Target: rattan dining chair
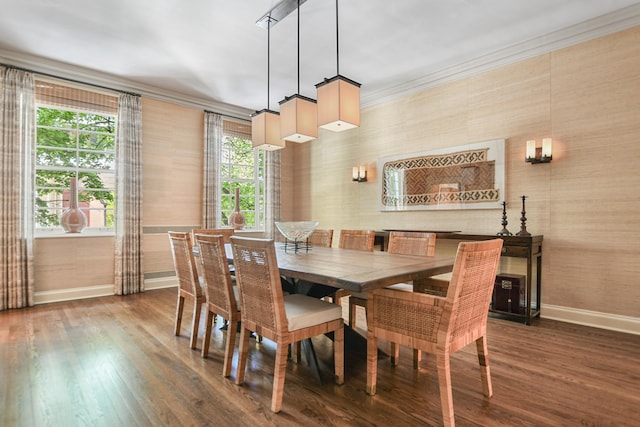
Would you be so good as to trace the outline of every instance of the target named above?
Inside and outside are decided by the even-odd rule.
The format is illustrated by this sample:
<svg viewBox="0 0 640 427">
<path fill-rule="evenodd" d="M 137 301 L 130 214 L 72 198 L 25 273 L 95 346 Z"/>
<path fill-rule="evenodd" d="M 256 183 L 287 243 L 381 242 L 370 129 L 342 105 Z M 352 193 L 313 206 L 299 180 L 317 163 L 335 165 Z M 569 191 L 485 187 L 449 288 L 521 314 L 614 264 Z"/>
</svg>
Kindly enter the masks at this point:
<svg viewBox="0 0 640 427">
<path fill-rule="evenodd" d="M 447 296 L 443 297 L 415 292 L 405 292 L 386 288 L 370 291 L 367 315 L 368 324 L 367 341 L 367 393 L 373 396 L 376 392 L 377 362 L 378 352 L 376 341 L 380 338 L 435 354 L 436 358 L 442 411 L 445 426 L 455 425 L 451 383 L 450 355 L 475 341 L 477 351 L 484 394 L 489 398 L 492 394 L 487 342 L 487 317 L 503 243 L 500 239 L 478 242 L 463 242 L 459 244 Z"/>
<path fill-rule="evenodd" d="M 240 320 L 240 313 L 237 302 L 237 287 L 233 286 L 224 245 L 224 239 L 223 235 L 195 234 L 196 242 L 200 249 L 200 259 L 204 281 L 204 291 L 206 298 L 205 309 L 206 307 L 205 332 L 202 351 L 202 357 L 207 357 L 209 351 L 210 341 L 214 317 L 218 315 L 229 321 L 228 325 L 223 368 L 223 374 L 226 378 L 230 375 L 238 324 Z"/>
<path fill-rule="evenodd" d="M 368 251 L 374 251 L 375 231 L 371 230 L 360 230 L 344 229 L 340 231 L 339 243 L 339 247 L 343 249 L 350 249 Z"/>
<path fill-rule="evenodd" d="M 176 232 L 168 231 L 170 241 L 175 270 L 178 281 L 178 294 L 175 323 L 175 335 L 179 337 L 180 333 L 184 304 L 186 299 L 193 301 L 193 318 L 191 328 L 190 348 L 194 349 L 196 348 L 201 310 L 205 297 L 200 283 L 193 251 L 191 236 L 189 232 Z"/>
<path fill-rule="evenodd" d="M 375 231 L 371 230 L 364 230 L 344 229 L 340 231 L 339 244 L 339 248 L 343 249 L 347 249 L 367 251 L 374 251 Z M 338 289 L 332 297 L 335 302 L 341 305 L 342 298 L 352 295 L 351 292 L 343 289 Z"/>
<path fill-rule="evenodd" d="M 196 243 L 195 234 L 222 235 L 224 239 L 224 243 L 230 243 L 230 237 L 234 234 L 235 230 L 232 228 L 211 228 L 207 229 L 192 229 L 192 241 Z"/>
<path fill-rule="evenodd" d="M 432 233 L 420 232 L 408 232 L 392 231 L 389 235 L 388 253 L 424 256 L 431 257 L 435 255 L 436 235 Z M 356 306 L 362 306 L 366 311 L 367 300 L 368 296 L 367 293 L 352 293 L 349 299 L 349 312 L 350 326 L 354 329 L 356 321 Z M 395 289 L 413 291 L 413 285 L 404 283 L 390 286 Z"/>
<path fill-rule="evenodd" d="M 319 335 L 334 331 L 334 362 L 335 380 L 337 384 L 344 384 L 344 324 L 341 315 L 341 308 L 334 304 L 300 294 L 283 295 L 277 262 L 274 241 L 270 239 L 254 239 L 233 236 L 231 240 L 238 287 L 240 292 L 241 328 L 239 355 L 237 365 L 236 384 L 243 384 L 246 369 L 250 334 L 252 331 L 275 342 L 277 346 L 276 353 L 271 408 L 272 412 L 279 412 L 282 404 L 289 345 Z"/>
<path fill-rule="evenodd" d="M 392 231 L 389 236 L 388 252 L 390 253 L 431 257 L 435 255 L 436 239 L 436 234 L 425 232 L 414 232 Z M 356 319 L 356 307 L 359 306 L 363 307 L 366 313 L 368 297 L 368 292 L 361 293 L 352 293 L 349 299 L 349 312 L 350 326 L 355 329 Z M 399 347 L 394 342 L 390 342 L 390 360 L 393 365 L 397 365 L 399 358 Z M 413 292 L 413 283 L 400 283 L 389 286 L 388 288 L 410 292 Z M 418 368 L 421 361 L 421 350 L 414 349 L 413 359 L 415 368 Z"/>
<path fill-rule="evenodd" d="M 317 229 L 312 232 L 308 239 L 308 243 L 312 246 L 323 247 L 331 247 L 332 245 L 333 233 L 333 229 Z"/>
</svg>

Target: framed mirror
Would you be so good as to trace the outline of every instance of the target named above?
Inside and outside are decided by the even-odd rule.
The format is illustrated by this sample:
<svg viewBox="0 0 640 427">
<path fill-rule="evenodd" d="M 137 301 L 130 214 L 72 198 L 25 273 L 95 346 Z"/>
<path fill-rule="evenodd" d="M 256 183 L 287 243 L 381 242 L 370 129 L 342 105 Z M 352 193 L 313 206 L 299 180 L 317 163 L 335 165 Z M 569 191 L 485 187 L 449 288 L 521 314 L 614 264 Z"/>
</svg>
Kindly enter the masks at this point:
<svg viewBox="0 0 640 427">
<path fill-rule="evenodd" d="M 381 191 L 380 200 L 380 210 L 385 211 L 452 209 L 501 209 L 501 204 L 504 200 L 505 184 L 505 162 L 504 158 L 505 140 L 500 139 L 430 151 L 380 158 L 378 164 Z"/>
</svg>

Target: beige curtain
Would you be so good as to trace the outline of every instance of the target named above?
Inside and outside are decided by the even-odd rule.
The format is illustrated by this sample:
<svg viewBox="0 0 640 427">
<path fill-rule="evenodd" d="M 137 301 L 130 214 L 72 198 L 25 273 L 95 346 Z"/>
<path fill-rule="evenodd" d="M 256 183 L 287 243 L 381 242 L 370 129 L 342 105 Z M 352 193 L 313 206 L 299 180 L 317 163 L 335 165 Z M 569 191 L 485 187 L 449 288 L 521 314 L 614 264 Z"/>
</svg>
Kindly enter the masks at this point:
<svg viewBox="0 0 640 427">
<path fill-rule="evenodd" d="M 116 136 L 116 205 L 115 292 L 118 296 L 144 292 L 143 250 L 142 231 L 143 220 L 142 209 L 142 130 L 141 101 L 139 96 L 128 94 L 121 94 L 119 99 L 118 114 L 118 124 Z"/>
<path fill-rule="evenodd" d="M 34 275 L 33 266 L 33 233 L 35 142 L 35 87 L 33 73 L 0 66 L 0 241 L 1 245 L 0 262 L 0 310 L 25 307 L 34 305 L 33 298 Z"/>
<path fill-rule="evenodd" d="M 280 220 L 280 175 L 281 155 L 280 151 L 266 151 L 265 156 L 265 238 L 276 239 L 275 222 Z"/>
<path fill-rule="evenodd" d="M 218 177 L 220 165 L 220 148 L 223 135 L 223 120 L 220 114 L 205 111 L 204 159 L 203 182 L 203 195 L 202 228 L 219 228 L 221 225 L 221 210 L 219 204 L 219 182 Z"/>
</svg>

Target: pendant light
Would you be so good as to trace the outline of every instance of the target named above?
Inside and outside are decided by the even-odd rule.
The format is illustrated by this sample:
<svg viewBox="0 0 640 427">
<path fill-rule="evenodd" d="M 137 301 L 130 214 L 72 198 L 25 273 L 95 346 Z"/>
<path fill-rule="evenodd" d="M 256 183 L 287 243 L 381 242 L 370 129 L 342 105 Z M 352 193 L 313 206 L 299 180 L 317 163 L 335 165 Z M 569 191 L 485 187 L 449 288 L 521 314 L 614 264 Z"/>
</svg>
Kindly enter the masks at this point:
<svg viewBox="0 0 640 427">
<path fill-rule="evenodd" d="M 273 21 L 269 18 L 267 30 L 268 34 L 267 53 L 267 108 L 259 111 L 252 115 L 252 144 L 254 148 L 272 151 L 284 148 L 286 143 L 280 136 L 280 122 L 279 113 L 269 109 L 269 99 L 270 95 L 269 91 L 270 77 L 270 31 Z"/>
<path fill-rule="evenodd" d="M 298 76 L 297 85 L 297 93 L 280 101 L 280 118 L 281 136 L 284 140 L 294 142 L 303 143 L 317 138 L 318 133 L 317 129 L 318 125 L 317 107 L 316 100 L 300 95 L 300 0 L 298 0 L 297 15 L 298 13 L 297 56 L 297 72 Z"/>
<path fill-rule="evenodd" d="M 325 78 L 323 82 L 316 84 L 317 92 L 318 123 L 319 127 L 337 132 L 359 127 L 360 123 L 360 84 L 339 74 L 339 59 L 338 0 L 336 0 L 336 51 L 337 75 L 329 79 Z"/>
</svg>

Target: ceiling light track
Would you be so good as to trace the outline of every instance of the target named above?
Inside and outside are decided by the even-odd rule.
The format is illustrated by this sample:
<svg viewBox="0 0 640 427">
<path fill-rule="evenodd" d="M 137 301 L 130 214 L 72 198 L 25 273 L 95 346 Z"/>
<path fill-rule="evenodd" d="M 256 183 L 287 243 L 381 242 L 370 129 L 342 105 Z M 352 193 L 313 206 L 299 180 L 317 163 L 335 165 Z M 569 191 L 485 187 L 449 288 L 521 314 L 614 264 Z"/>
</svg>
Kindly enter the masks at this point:
<svg viewBox="0 0 640 427">
<path fill-rule="evenodd" d="M 265 29 L 269 29 L 288 16 L 292 12 L 298 8 L 298 6 L 304 4 L 307 0 L 287 0 L 283 0 L 268 11 L 259 19 L 256 21 L 256 25 Z"/>
</svg>

